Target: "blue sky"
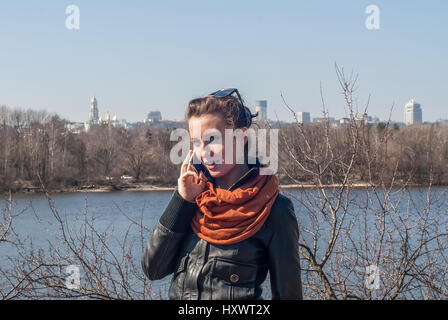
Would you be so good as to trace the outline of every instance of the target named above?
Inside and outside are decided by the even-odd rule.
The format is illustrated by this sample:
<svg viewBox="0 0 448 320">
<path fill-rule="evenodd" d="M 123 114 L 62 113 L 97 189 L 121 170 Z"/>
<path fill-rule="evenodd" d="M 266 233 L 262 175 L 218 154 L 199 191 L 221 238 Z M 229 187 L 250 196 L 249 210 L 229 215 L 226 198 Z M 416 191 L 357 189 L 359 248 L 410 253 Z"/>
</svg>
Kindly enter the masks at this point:
<svg viewBox="0 0 448 320">
<path fill-rule="evenodd" d="M 334 62 L 359 74 L 358 104 L 362 107 L 371 93 L 369 113 L 384 119 L 389 116 L 391 105 L 395 103 L 392 119 L 402 121 L 404 104 L 413 97 L 422 104 L 424 121 L 448 118 L 447 86 L 448 64 L 448 2 L 444 0 L 414 1 L 341 0 L 337 1 L 194 1 L 124 1 L 2 0 L 0 4 L 0 104 L 47 110 L 74 121 L 84 121 L 88 118 L 90 96 L 97 95 L 101 115 L 108 111 L 130 121 L 142 120 L 150 110 L 160 110 L 163 116 L 170 119 L 183 119 L 188 100 L 223 87 L 237 87 L 251 107 L 259 99 L 268 99 L 268 117 L 293 120 L 281 101 L 280 92 L 284 93 L 290 105 L 297 111 L 309 111 L 313 117 L 320 115 L 321 104 L 318 84 L 322 81 L 325 101 L 331 116 L 338 118 L 346 114 L 334 70 Z M 365 8 L 372 4 L 380 6 L 381 30 L 367 30 Z M 80 30 L 67 30 L 65 8 L 71 4 L 78 5 L 80 10 Z"/>
</svg>

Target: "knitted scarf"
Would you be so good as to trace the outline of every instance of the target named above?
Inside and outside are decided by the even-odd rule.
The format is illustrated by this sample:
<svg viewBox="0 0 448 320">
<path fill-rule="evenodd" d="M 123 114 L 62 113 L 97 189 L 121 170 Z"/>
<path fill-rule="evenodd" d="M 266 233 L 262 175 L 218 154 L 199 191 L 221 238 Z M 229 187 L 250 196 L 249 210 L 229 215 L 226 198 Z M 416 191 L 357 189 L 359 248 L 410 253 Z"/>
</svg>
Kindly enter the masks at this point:
<svg viewBox="0 0 448 320">
<path fill-rule="evenodd" d="M 201 238 L 211 243 L 218 244 L 234 244 L 242 241 L 250 237 L 260 230 L 269 215 L 275 200 L 279 192 L 277 178 L 273 175 L 258 175 L 258 174 L 234 190 L 228 190 L 214 187 L 212 183 L 208 182 L 205 190 L 196 197 L 196 202 L 199 207 L 191 222 L 191 226 L 194 232 Z"/>
</svg>

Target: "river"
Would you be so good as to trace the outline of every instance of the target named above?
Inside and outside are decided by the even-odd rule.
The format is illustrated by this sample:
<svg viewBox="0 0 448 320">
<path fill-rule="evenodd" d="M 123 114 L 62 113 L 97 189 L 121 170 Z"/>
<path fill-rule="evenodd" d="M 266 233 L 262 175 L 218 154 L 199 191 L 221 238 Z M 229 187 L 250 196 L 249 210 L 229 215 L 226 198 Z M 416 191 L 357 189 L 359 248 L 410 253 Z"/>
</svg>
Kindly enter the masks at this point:
<svg viewBox="0 0 448 320">
<path fill-rule="evenodd" d="M 112 239 L 116 239 L 118 243 L 126 233 L 130 225 L 130 220 L 139 221 L 147 228 L 152 230 L 156 225 L 171 196 L 172 191 L 153 191 L 147 192 L 72 193 L 57 193 L 52 196 L 56 207 L 62 217 L 70 223 L 83 216 L 86 200 L 89 214 L 95 216 L 95 225 L 100 232 L 109 228 L 112 235 Z M 54 239 L 49 230 L 55 232 L 58 227 L 46 198 L 41 194 L 19 194 L 14 196 L 14 212 L 24 211 L 15 219 L 14 227 L 19 236 L 31 240 L 35 248 L 41 248 L 45 250 Z M 307 223 L 304 217 L 308 209 L 303 204 L 303 199 L 317 191 L 301 189 L 289 189 L 282 192 L 293 199 L 299 223 Z M 7 244 L 0 244 L 0 265 L 4 267 L 8 262 L 7 258 L 16 257 L 15 249 Z M 171 276 L 167 277 L 154 283 L 154 288 L 159 291 L 163 298 L 166 298 Z M 140 265 L 141 253 L 141 247 L 137 246 L 133 252 L 136 265 Z M 263 285 L 265 298 L 270 298 L 269 276 Z M 439 193 L 447 193 L 447 187 L 434 189 Z M 416 188 L 413 192 L 420 195 L 424 194 L 424 189 Z M 144 232 L 144 243 L 149 239 L 150 233 Z M 360 196 L 365 193 L 362 189 L 353 191 Z M 366 201 L 363 197 L 359 202 L 360 206 Z M 402 209 L 406 210 L 405 204 Z"/>
</svg>

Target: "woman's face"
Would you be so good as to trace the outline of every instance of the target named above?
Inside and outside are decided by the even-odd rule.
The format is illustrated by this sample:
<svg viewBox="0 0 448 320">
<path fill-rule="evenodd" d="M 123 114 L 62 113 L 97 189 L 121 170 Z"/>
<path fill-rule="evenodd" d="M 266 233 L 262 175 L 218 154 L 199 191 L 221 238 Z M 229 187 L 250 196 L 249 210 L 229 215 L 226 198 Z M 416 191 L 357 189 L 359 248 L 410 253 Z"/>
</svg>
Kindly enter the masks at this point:
<svg viewBox="0 0 448 320">
<path fill-rule="evenodd" d="M 223 177 L 231 171 L 235 166 L 235 150 L 233 152 L 233 158 L 231 163 L 225 163 L 225 134 L 226 124 L 221 114 L 207 114 L 196 117 L 191 117 L 189 120 L 189 130 L 191 139 L 193 143 L 193 151 L 196 156 L 208 170 L 213 178 L 218 178 Z M 230 146 L 235 149 L 234 140 Z"/>
</svg>

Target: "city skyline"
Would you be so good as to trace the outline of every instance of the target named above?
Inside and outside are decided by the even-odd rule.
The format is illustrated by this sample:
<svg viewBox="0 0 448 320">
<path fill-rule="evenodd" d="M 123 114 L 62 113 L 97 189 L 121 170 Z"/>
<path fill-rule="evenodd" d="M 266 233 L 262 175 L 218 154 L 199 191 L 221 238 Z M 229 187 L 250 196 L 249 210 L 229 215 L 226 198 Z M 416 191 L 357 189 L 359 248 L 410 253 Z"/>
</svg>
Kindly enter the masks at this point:
<svg viewBox="0 0 448 320">
<path fill-rule="evenodd" d="M 118 119 L 116 112 L 111 120 L 109 109 L 105 114 L 105 117 L 100 116 L 97 97 L 93 96 L 90 101 L 90 108 L 88 120 L 79 122 L 66 119 L 72 123 L 76 123 L 80 124 L 84 123 L 87 129 L 89 126 L 104 123 L 109 123 L 115 126 L 121 126 L 126 127 L 134 123 L 144 123 L 166 121 L 170 122 L 177 121 L 183 121 L 186 119 L 170 119 L 163 117 L 161 111 L 154 109 L 149 110 L 145 118 L 134 121 L 128 121 L 124 118 Z M 412 99 L 404 105 L 404 116 L 402 120 L 397 120 L 389 119 L 392 123 L 407 125 L 418 123 L 448 122 L 448 119 L 439 118 L 434 121 L 423 121 L 421 104 L 414 99 Z M 311 112 L 305 111 L 298 111 L 293 116 L 294 120 L 285 122 L 313 123 L 320 122 L 326 119 L 320 116 L 316 117 Z M 267 118 L 268 100 L 257 100 L 255 103 L 255 110 L 250 111 L 257 113 L 256 121 L 275 121 L 276 119 Z M 366 121 L 372 124 L 376 124 L 389 121 L 388 119 L 381 119 L 374 115 L 367 113 L 354 114 L 355 119 Z M 346 117 L 337 118 L 328 116 L 328 120 L 337 125 L 347 123 L 350 119 Z"/>
<path fill-rule="evenodd" d="M 281 4 L 265 1 L 231 2 L 224 7 L 212 2 L 166 4 L 157 2 L 135 1 L 132 6 L 116 2 L 101 3 L 82 0 L 77 2 L 81 16 L 79 30 L 68 30 L 65 25 L 67 1 L 49 1 L 42 3 L 4 2 L 0 4 L 0 43 L 3 49 L 0 53 L 0 104 L 6 106 L 49 110 L 73 121 L 85 121 L 83 109 L 88 98 L 94 95 L 102 97 L 102 105 L 112 112 L 132 121 L 137 121 L 150 109 L 161 109 L 167 119 L 183 119 L 188 101 L 224 87 L 237 87 L 252 110 L 257 100 L 269 100 L 268 118 L 289 121 L 293 117 L 282 102 L 281 91 L 293 110 L 316 113 L 321 109 L 320 82 L 330 117 L 343 118 L 345 108 L 334 70 L 335 61 L 349 73 L 352 69 L 359 74 L 358 104 L 361 111 L 371 94 L 368 113 L 387 120 L 393 103 L 392 121 L 402 121 L 402 107 L 413 96 L 425 107 L 424 122 L 448 117 L 444 93 L 446 84 L 448 43 L 439 40 L 446 37 L 444 13 L 448 11 L 448 3 L 434 0 L 423 4 L 374 1 L 381 11 L 381 27 L 378 31 L 365 29 L 366 8 L 372 1 L 351 1 L 310 3 L 303 1 L 285 1 Z"/>
</svg>

